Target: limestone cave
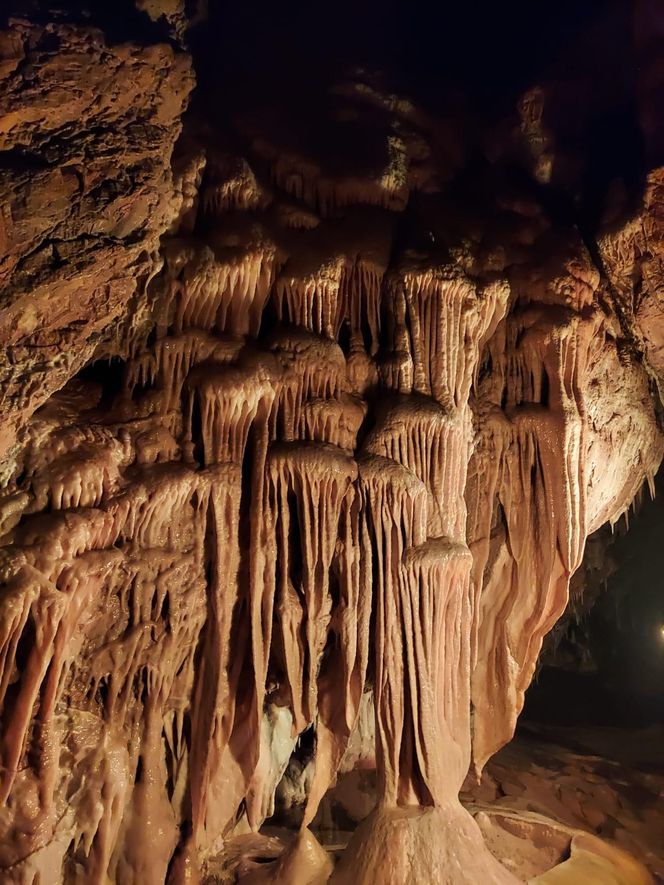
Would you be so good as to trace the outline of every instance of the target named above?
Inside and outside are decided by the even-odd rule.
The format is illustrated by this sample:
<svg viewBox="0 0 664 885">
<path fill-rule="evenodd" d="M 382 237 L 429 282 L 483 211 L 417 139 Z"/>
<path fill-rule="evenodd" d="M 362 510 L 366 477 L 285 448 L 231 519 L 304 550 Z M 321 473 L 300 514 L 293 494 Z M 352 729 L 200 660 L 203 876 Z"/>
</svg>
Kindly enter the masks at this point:
<svg viewBox="0 0 664 885">
<path fill-rule="evenodd" d="M 664 7 L 656 0 L 567 0 L 489 5 L 366 0 L 5 0 L 0 17 L 0 882 L 15 885 L 649 885 L 664 881 L 664 396 Z"/>
</svg>

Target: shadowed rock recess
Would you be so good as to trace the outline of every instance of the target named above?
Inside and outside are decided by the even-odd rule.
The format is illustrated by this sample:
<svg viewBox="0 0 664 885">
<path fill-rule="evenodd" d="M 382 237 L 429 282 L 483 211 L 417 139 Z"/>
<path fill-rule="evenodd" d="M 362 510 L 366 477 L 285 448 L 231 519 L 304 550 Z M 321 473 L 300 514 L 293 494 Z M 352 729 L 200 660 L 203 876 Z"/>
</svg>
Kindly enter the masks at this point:
<svg viewBox="0 0 664 885">
<path fill-rule="evenodd" d="M 562 615 L 589 535 L 625 513 L 645 482 L 652 488 L 664 451 L 659 398 L 664 379 L 664 172 L 662 150 L 664 28 L 654 3 L 637 3 L 609 71 L 580 61 L 596 32 L 584 30 L 532 80 L 495 103 L 472 87 L 435 96 L 384 67 L 322 59 L 317 72 L 277 89 L 278 67 L 231 84 L 232 32 L 214 2 L 205 21 L 205 4 L 143 1 L 113 16 L 72 7 L 47 13 L 31 2 L 1 23 L 0 59 L 0 880 L 23 885 L 58 883 L 348 883 L 651 883 L 661 866 L 635 823 L 600 832 L 572 805 L 510 801 L 509 771 L 527 751 L 488 760 L 512 739 L 545 636 Z M 608 118 L 620 133 L 615 165 L 594 162 Z M 542 784 L 558 764 L 581 780 L 603 772 L 556 759 L 539 760 Z M 367 807 L 340 822 L 344 776 Z M 610 3 L 605 18 L 589 24 L 604 33 L 603 58 L 613 56 Z M 598 790 L 605 814 L 620 815 L 621 803 Z M 495 787 L 470 787 L 488 763 Z M 214 30 L 224 34 L 215 88 Z M 610 77 L 635 71 L 621 92 Z"/>
</svg>

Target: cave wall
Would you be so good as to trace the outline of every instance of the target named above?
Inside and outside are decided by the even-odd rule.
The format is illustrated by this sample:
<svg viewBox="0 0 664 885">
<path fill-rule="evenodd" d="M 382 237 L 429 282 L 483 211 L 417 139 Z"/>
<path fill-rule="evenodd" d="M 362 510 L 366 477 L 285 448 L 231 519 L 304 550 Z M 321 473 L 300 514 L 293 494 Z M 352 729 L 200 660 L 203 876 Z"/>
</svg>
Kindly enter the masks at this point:
<svg viewBox="0 0 664 885">
<path fill-rule="evenodd" d="M 588 539 L 583 565 L 573 576 L 570 586 L 570 605 L 546 640 L 539 662 L 537 678 L 528 691 L 523 716 L 530 720 L 563 724 L 645 728 L 654 727 L 664 719 L 664 699 L 661 688 L 664 683 L 664 614 L 658 577 L 661 572 L 659 539 L 664 516 L 662 498 L 662 471 L 655 480 L 653 499 L 646 493 L 635 500 L 634 510 L 612 528 L 606 526 Z"/>
<path fill-rule="evenodd" d="M 178 6 L 171 42 L 118 42 L 82 23 L 14 20 L 0 36 L 1 149 L 0 310 L 3 469 L 0 622 L 1 781 L 0 866 L 6 881 L 162 882 L 187 880 L 243 828 L 258 828 L 273 810 L 275 789 L 301 734 L 314 727 L 314 765 L 301 836 L 269 874 L 293 882 L 308 865 L 330 873 L 306 829 L 336 774 L 369 687 L 374 697 L 380 809 L 363 824 L 335 873 L 338 881 L 404 880 L 408 853 L 422 857 L 422 881 L 517 881 L 492 858 L 457 796 L 465 777 L 511 739 L 544 637 L 566 608 L 570 577 L 582 561 L 586 536 L 624 512 L 645 480 L 651 483 L 664 451 L 657 415 L 659 170 L 651 171 L 637 215 L 599 227 L 595 239 L 550 204 L 553 168 L 571 186 L 546 114 L 559 98 L 555 82 L 525 95 L 514 112 L 482 135 L 485 154 L 473 167 L 476 121 L 458 109 L 441 116 L 388 89 L 380 76 L 358 68 L 329 81 L 313 106 L 293 97 L 231 115 L 202 114 L 200 101 L 182 118 L 194 82 Z"/>
</svg>

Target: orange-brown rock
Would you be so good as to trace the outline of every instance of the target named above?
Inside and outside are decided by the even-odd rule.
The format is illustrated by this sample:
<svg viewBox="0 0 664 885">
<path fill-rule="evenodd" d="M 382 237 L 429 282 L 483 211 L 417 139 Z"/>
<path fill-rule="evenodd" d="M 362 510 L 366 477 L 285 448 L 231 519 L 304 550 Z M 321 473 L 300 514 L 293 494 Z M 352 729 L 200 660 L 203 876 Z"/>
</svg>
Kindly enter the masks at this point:
<svg viewBox="0 0 664 885">
<path fill-rule="evenodd" d="M 588 534 L 621 514 L 659 467 L 664 447 L 649 371 L 664 374 L 664 337 L 658 304 L 658 171 L 651 174 L 640 218 L 590 244 L 543 197 L 555 144 L 543 127 L 543 93 L 533 90 L 520 101 L 521 129 L 533 150 L 534 180 L 518 175 L 499 154 L 463 171 L 464 135 L 359 69 L 304 110 L 292 97 L 221 120 L 200 101 L 176 147 L 193 78 L 189 56 L 163 43 L 115 42 L 87 25 L 15 20 L 0 37 L 0 327 L 1 357 L 0 476 L 0 877 L 9 882 L 164 883 L 216 876 L 251 882 L 519 882 L 530 872 L 501 864 L 488 847 L 494 824 L 475 820 L 458 801 L 469 768 L 476 772 L 512 737 L 545 635 L 564 611 Z M 379 799 L 335 867 L 310 830 L 322 800 L 349 759 L 374 757 Z M 311 746 L 300 784 L 304 811 L 298 833 L 285 844 L 256 834 L 274 810 L 277 787 L 302 744 Z M 605 862 L 601 842 L 565 831 L 572 862 L 547 882 Z M 187 3 L 140 2 L 149 19 L 166 20 L 182 40 Z"/>
<path fill-rule="evenodd" d="M 0 444 L 6 457 L 21 427 L 39 405 L 93 358 L 129 352 L 149 329 L 149 306 L 145 287 L 160 265 L 158 239 L 181 208 L 182 196 L 172 179 L 170 157 L 193 81 L 189 58 L 165 45 L 107 44 L 101 32 L 65 24 L 40 26 L 14 19 L 0 37 L 0 149 L 3 153 L 0 193 L 3 214 L 0 221 L 0 334 L 3 345 L 0 373 L 4 419 Z"/>
</svg>

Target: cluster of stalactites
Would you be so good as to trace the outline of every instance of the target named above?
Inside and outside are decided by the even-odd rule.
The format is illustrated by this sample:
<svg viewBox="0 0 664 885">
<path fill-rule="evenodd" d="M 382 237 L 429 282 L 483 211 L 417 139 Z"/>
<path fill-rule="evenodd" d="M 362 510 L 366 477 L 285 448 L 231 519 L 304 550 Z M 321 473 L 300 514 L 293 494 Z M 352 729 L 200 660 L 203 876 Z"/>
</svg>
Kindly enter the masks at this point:
<svg viewBox="0 0 664 885">
<path fill-rule="evenodd" d="M 254 172 L 246 159 L 212 151 L 209 152 L 201 194 L 202 212 L 207 215 L 218 215 L 235 210 L 243 211 L 261 209 L 269 204 L 271 197 L 259 183 Z"/>
<path fill-rule="evenodd" d="M 351 457 L 366 405 L 348 392 L 345 358 L 337 344 L 302 328 L 274 333 L 265 351 L 194 329 L 160 339 L 142 364 L 129 367 L 127 387 L 153 385 L 161 392 L 160 411 L 180 400 L 183 413 L 182 450 L 205 466 L 237 471 L 249 478 L 249 488 L 236 483 L 210 495 L 206 513 L 216 545 L 213 553 L 204 670 L 192 699 L 191 787 L 194 843 L 202 854 L 209 853 L 232 824 L 243 800 L 250 823 L 258 827 L 272 806 L 275 787 L 270 732 L 262 717 L 269 672 L 284 672 L 291 699 L 289 720 L 295 736 L 318 718 L 320 752 L 309 807 L 309 818 L 332 780 L 360 706 L 369 652 L 370 583 L 366 583 L 367 564 L 360 566 L 359 497 L 353 486 L 357 467 Z M 238 577 L 239 558 L 238 523 L 241 500 L 246 493 L 251 500 L 249 596 L 252 625 L 251 634 L 234 631 L 242 597 Z M 254 718 L 236 712 L 242 661 L 251 654 L 255 679 L 253 698 Z M 299 559 L 307 568 L 296 591 L 289 576 L 285 585 L 281 567 L 288 559 L 292 533 L 304 546 Z M 335 585 L 345 602 L 344 610 L 329 624 L 333 598 L 327 587 L 331 569 L 337 576 Z M 338 635 L 325 659 L 337 658 L 329 677 L 317 672 L 330 634 Z M 272 610 L 277 586 L 283 598 L 278 611 L 279 639 L 272 642 Z M 299 516 L 291 532 L 288 528 L 291 496 L 298 500 Z M 337 704 L 338 672 L 344 672 L 344 705 Z M 285 546 L 274 548 L 280 527 L 285 526 Z M 149 541 L 135 524 L 136 542 L 142 547 Z M 269 445 L 279 440 L 293 440 L 285 449 Z"/>
<path fill-rule="evenodd" d="M 379 207 L 390 210 L 402 210 L 406 204 L 409 188 L 407 177 L 408 159 L 403 141 L 396 136 L 388 139 L 389 160 L 383 174 L 372 180 L 351 175 L 328 177 L 316 163 L 303 157 L 283 152 L 276 153 L 273 147 L 262 140 L 256 140 L 252 146 L 257 155 L 269 162 L 273 182 L 286 193 L 315 210 L 324 218 L 345 207 L 360 204 Z"/>
<path fill-rule="evenodd" d="M 171 262 L 169 268 L 172 278 L 170 296 L 173 313 L 172 325 L 177 332 L 192 328 L 239 336 L 256 336 L 260 328 L 262 314 L 275 277 L 277 256 L 274 246 L 269 244 L 258 244 L 244 250 L 233 250 L 233 254 L 217 256 L 210 246 L 193 248 L 182 268 L 178 267 L 178 261 Z"/>
<path fill-rule="evenodd" d="M 275 397 L 275 388 L 267 372 L 252 367 L 220 366 L 204 365 L 190 375 L 187 383 L 191 392 L 187 411 L 188 417 L 189 439 L 193 438 L 193 410 L 196 403 L 200 416 L 200 431 L 203 447 L 203 460 L 206 465 L 227 462 L 241 465 L 252 425 L 259 414 L 268 415 Z"/>
<path fill-rule="evenodd" d="M 139 389 L 156 386 L 163 394 L 159 409 L 164 413 L 178 410 L 181 405 L 182 389 L 186 378 L 193 367 L 200 363 L 209 361 L 218 364 L 231 362 L 236 358 L 242 341 L 221 339 L 216 335 L 197 329 L 188 329 L 179 334 L 171 335 L 159 339 L 152 348 L 146 348 L 139 356 L 128 362 L 125 378 L 125 388 L 130 397 Z"/>
<path fill-rule="evenodd" d="M 336 344 L 299 330 L 273 339 L 272 353 L 240 355 L 239 362 L 220 366 L 205 364 L 192 371 L 187 381 L 186 425 L 189 444 L 192 446 L 194 407 L 200 416 L 204 463 L 209 464 L 225 461 L 241 462 L 251 428 L 258 415 L 264 416 L 270 439 L 289 441 L 298 439 L 330 443 L 349 451 L 354 450 L 359 429 L 366 412 L 365 404 L 358 398 L 348 393 L 343 355 Z"/>
<path fill-rule="evenodd" d="M 191 842 L 202 860 L 220 849 L 242 814 L 255 830 L 272 811 L 276 785 L 302 732 L 314 726 L 317 740 L 303 826 L 310 824 L 336 773 L 361 709 L 369 672 L 373 679 L 380 795 L 383 806 L 443 806 L 455 802 L 470 761 L 471 669 L 475 764 L 479 765 L 511 735 L 543 636 L 566 604 L 569 575 L 580 563 L 604 449 L 590 457 L 594 414 L 587 402 L 588 377 L 614 344 L 615 328 L 594 304 L 599 277 L 580 248 L 544 267 L 509 268 L 514 294 L 494 272 L 470 276 L 480 260 L 439 261 L 409 251 L 392 267 L 392 215 L 427 178 L 428 147 L 418 135 L 390 127 L 376 172 L 362 177 L 329 174 L 317 163 L 248 136 L 258 166 L 214 148 L 188 165 L 180 179 L 178 229 L 164 245 L 164 271 L 150 285 L 156 338 L 132 336 L 122 393 L 109 408 L 113 422 L 72 412 L 73 428 L 33 430 L 21 481 L 2 505 L 4 590 L 0 602 L 1 797 L 23 788 L 40 808 L 31 823 L 22 812 L 0 826 L 15 849 L 10 861 L 38 865 L 35 832 L 52 847 L 59 820 L 76 833 L 73 848 L 63 842 L 54 867 L 68 852 L 93 880 L 164 882 L 183 820 L 191 819 Z M 424 119 L 408 104 L 366 88 L 363 100 L 418 127 Z M 607 513 L 626 497 L 622 486 L 602 498 Z M 260 179 L 261 160 L 273 178 L 269 188 Z M 143 314 L 128 325 L 144 330 Z"/>
<path fill-rule="evenodd" d="M 597 285 L 596 275 L 578 273 L 552 293 L 548 288 L 539 303 L 531 299 L 512 313 L 488 346 L 490 370 L 482 384 L 482 429 L 477 439 L 466 497 L 469 508 L 468 533 L 474 555 L 473 580 L 476 614 L 473 627 L 475 670 L 473 681 L 474 729 L 474 760 L 478 768 L 511 737 L 543 639 L 567 605 L 569 578 L 581 562 L 587 533 L 595 528 L 598 515 L 588 502 L 599 503 L 606 519 L 605 499 L 616 500 L 629 493 L 631 482 L 619 471 L 600 480 L 608 493 L 599 496 L 592 488 L 598 484 L 597 452 L 601 450 L 598 421 L 603 418 L 594 404 L 589 412 L 590 379 L 606 361 L 614 360 L 613 374 L 625 372 L 618 357 L 614 323 L 601 308 L 588 306 L 587 288 Z M 632 376 L 624 382 L 634 387 L 637 379 Z M 581 291 L 576 297 L 573 290 L 577 282 Z M 557 291 L 563 303 L 553 303 Z"/>
<path fill-rule="evenodd" d="M 335 551 L 342 508 L 357 469 L 354 461 L 343 451 L 324 444 L 291 443 L 274 447 L 267 458 L 266 509 L 275 531 L 275 583 L 264 591 L 273 598 L 279 614 L 283 665 L 289 687 L 295 729 L 300 733 L 312 722 L 316 711 L 317 673 L 326 640 L 333 602 L 329 590 L 330 570 Z M 290 561 L 290 550 L 299 537 L 300 549 L 296 569 Z M 295 497 L 295 511 L 288 503 L 289 494 Z"/>
<path fill-rule="evenodd" d="M 378 410 L 376 419 L 363 444 L 367 459 L 359 462 L 367 524 L 375 563 L 375 695 L 378 763 L 382 800 L 388 805 L 442 805 L 455 799 L 470 760 L 470 704 L 471 634 L 468 627 L 474 616 L 475 601 L 470 591 L 471 556 L 466 544 L 465 482 L 471 447 L 471 420 L 468 401 L 484 342 L 490 337 L 507 309 L 509 289 L 501 279 L 481 289 L 453 267 L 446 270 L 392 274 L 387 285 L 388 335 L 393 350 L 381 364 L 382 381 L 396 392 Z M 445 763 L 441 763 L 441 746 L 445 746 Z"/>
<path fill-rule="evenodd" d="M 331 438 L 320 440 L 347 448 L 356 435 L 363 416 L 363 409 L 348 394 L 348 384 L 345 359 L 342 350 L 335 341 L 320 337 L 306 330 L 298 328 L 290 328 L 272 336 L 270 348 L 282 370 L 282 376 L 277 396 L 277 406 L 273 414 L 271 424 L 273 438 L 288 441 L 298 439 L 302 429 L 308 429 L 311 433 L 316 429 L 331 433 Z M 343 420 L 336 426 L 325 419 L 324 408 L 343 411 Z"/>
<path fill-rule="evenodd" d="M 178 807 L 186 784 L 187 757 L 183 717 L 194 680 L 193 660 L 206 614 L 205 539 L 208 502 L 218 487 L 239 494 L 240 475 L 223 466 L 212 472 L 193 471 L 183 465 L 156 465 L 133 470 L 132 483 L 102 488 L 102 502 L 77 506 L 70 491 L 63 492 L 60 511 L 33 517 L 15 530 L 3 567 L 5 588 L 0 616 L 0 644 L 3 666 L 0 700 L 5 716 L 0 751 L 4 774 L 0 788 L 5 801 L 12 791 L 33 791 L 38 800 L 34 810 L 55 866 L 63 861 L 69 845 L 55 838 L 64 814 L 75 816 L 78 835 L 72 851 L 93 877 L 142 875 L 145 881 L 163 880 L 177 840 Z M 44 447 L 31 465 L 31 484 L 39 493 L 67 442 L 55 434 L 51 458 Z M 7 819 L 4 834 L 20 857 L 33 842 L 21 818 Z M 63 807 L 65 769 L 60 769 L 61 754 L 69 755 L 73 775 L 82 784 Z M 70 432 L 71 483 L 77 455 L 85 478 L 88 452 Z M 25 872 L 38 871 L 45 860 L 33 845 Z M 158 773 L 168 767 L 171 773 L 170 795 Z M 67 728 L 78 728 L 79 742 L 72 744 Z M 101 803 L 95 816 L 84 813 L 91 803 Z M 20 648 L 27 648 L 28 662 L 18 661 Z M 91 777 L 85 766 L 93 755 L 96 759 Z M 148 778 L 136 778 L 137 766 L 150 773 Z M 140 842 L 152 845 L 149 862 Z M 95 723 L 105 723 L 101 739 Z M 125 443 L 120 446 L 125 455 L 133 450 Z"/>
<path fill-rule="evenodd" d="M 504 314 L 507 307 L 509 288 L 505 280 L 499 279 L 481 289 L 456 268 L 408 271 L 393 274 L 389 282 L 394 355 L 382 365 L 386 385 L 402 392 L 414 391 L 428 395 L 448 409 L 464 408 L 467 403 L 482 347 Z"/>
<path fill-rule="evenodd" d="M 383 270 L 371 261 L 360 258 L 350 261 L 345 255 L 337 258 L 323 263 L 315 272 L 304 276 L 295 276 L 289 272 L 288 264 L 277 279 L 274 290 L 274 301 L 278 319 L 306 329 L 334 340 L 338 339 L 343 323 L 348 324 L 351 346 L 365 348 L 371 356 L 375 356 L 379 346 L 381 322 L 381 290 Z"/>
<path fill-rule="evenodd" d="M 332 782 L 360 708 L 369 656 L 369 621 L 371 609 L 371 560 L 367 560 L 357 480 L 357 465 L 348 452 L 323 442 L 274 443 L 267 452 L 261 497 L 252 514 L 252 574 L 250 580 L 253 662 L 257 716 L 261 718 L 271 673 L 283 673 L 282 693 L 286 689 L 294 737 L 316 721 L 317 736 L 314 775 L 309 793 L 305 824 L 312 820 L 322 797 Z M 255 781 L 247 807 L 249 821 L 257 827 L 262 821 L 266 806 Z M 261 742 L 256 770 L 265 778 L 264 746 Z"/>
<path fill-rule="evenodd" d="M 26 475 L 30 483 L 30 490 L 34 497 L 28 509 L 37 512 L 48 509 L 59 510 L 98 506 L 104 498 L 118 490 L 121 480 L 121 469 L 130 462 L 132 454 L 128 439 L 122 441 L 110 435 L 104 441 L 98 438 L 83 442 L 71 448 L 57 434 L 51 438 L 52 443 L 65 443 L 55 448 L 47 447 L 39 453 L 40 457 L 29 464 Z"/>
<path fill-rule="evenodd" d="M 429 505 L 428 533 L 430 537 L 445 537 L 462 540 L 465 535 L 465 515 L 464 496 L 466 468 L 470 452 L 470 437 L 469 416 L 467 412 L 451 414 L 435 401 L 418 395 L 405 396 L 401 395 L 385 408 L 364 443 L 366 452 L 388 458 L 404 466 L 423 482 L 428 491 Z"/>
</svg>

